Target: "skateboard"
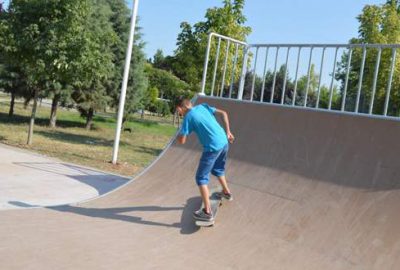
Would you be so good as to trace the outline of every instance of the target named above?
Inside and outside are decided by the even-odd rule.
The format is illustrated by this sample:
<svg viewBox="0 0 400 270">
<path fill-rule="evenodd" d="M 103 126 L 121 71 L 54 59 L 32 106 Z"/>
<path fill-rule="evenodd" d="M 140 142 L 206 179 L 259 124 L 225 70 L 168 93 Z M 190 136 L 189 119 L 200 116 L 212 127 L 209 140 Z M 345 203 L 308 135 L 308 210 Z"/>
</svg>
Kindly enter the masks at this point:
<svg viewBox="0 0 400 270">
<path fill-rule="evenodd" d="M 195 224 L 200 227 L 209 227 L 214 225 L 218 210 L 219 206 L 223 205 L 222 204 L 222 198 L 217 195 L 217 194 L 222 191 L 218 189 L 214 189 L 210 190 L 210 196 L 211 210 L 214 216 L 214 220 L 212 221 L 206 221 L 195 219 Z M 202 209 L 204 208 L 204 204 L 203 202 L 200 209 Z"/>
</svg>

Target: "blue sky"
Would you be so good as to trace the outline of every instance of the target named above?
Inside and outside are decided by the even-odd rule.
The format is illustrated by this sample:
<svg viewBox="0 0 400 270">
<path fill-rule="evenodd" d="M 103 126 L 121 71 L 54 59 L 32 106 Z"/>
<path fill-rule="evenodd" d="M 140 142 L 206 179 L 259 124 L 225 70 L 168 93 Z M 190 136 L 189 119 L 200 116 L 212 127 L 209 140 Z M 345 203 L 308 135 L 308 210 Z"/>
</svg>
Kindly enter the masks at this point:
<svg viewBox="0 0 400 270">
<path fill-rule="evenodd" d="M 246 0 L 245 14 L 248 19 L 247 25 L 253 27 L 253 32 L 249 38 L 249 43 L 345 43 L 352 37 L 357 36 L 358 23 L 356 17 L 366 4 L 381 4 L 386 0 L 266 0 Z M 203 19 L 207 8 L 221 5 L 222 0 L 141 0 L 139 10 L 140 24 L 143 28 L 144 38 L 146 42 L 146 53 L 148 57 L 152 56 L 159 47 L 167 54 L 171 54 L 175 48 L 176 38 L 180 30 L 179 26 L 182 21 L 193 23 Z M 128 0 L 128 5 L 132 6 L 132 1 Z"/>
<path fill-rule="evenodd" d="M 352 37 L 357 36 L 358 23 L 355 17 L 361 13 L 363 7 L 368 4 L 381 4 L 386 0 L 267 0 L 247 0 L 244 12 L 248 20 L 247 25 L 253 27 L 253 32 L 249 38 L 249 43 L 346 43 Z M 179 26 L 182 21 L 193 23 L 203 19 L 207 8 L 221 5 L 222 0 L 140 0 L 139 14 L 141 18 L 140 24 L 143 28 L 144 38 L 147 43 L 146 52 L 148 56 L 152 56 L 157 49 L 161 48 L 168 54 L 172 53 L 175 47 L 176 37 L 180 30 Z"/>
</svg>

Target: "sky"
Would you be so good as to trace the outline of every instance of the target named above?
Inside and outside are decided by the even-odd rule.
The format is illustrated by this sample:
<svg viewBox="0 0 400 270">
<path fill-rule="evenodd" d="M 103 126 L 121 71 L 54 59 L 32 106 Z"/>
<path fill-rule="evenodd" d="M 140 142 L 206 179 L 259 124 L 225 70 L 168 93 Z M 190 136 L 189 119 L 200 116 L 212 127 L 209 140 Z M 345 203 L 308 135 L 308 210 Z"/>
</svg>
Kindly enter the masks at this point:
<svg viewBox="0 0 400 270">
<path fill-rule="evenodd" d="M 247 19 L 246 25 L 252 27 L 253 32 L 248 38 L 249 43 L 347 43 L 350 38 L 357 36 L 358 23 L 356 18 L 361 12 L 364 6 L 368 4 L 382 4 L 386 0 L 257 0 L 247 0 L 244 12 Z M 147 43 L 146 52 L 148 57 L 153 56 L 156 50 L 160 48 L 167 54 L 171 54 L 175 48 L 177 35 L 180 31 L 179 26 L 182 21 L 193 23 L 203 20 L 207 8 L 221 5 L 222 0 L 141 0 L 139 8 L 140 24 L 143 28 L 144 39 Z M 131 0 L 127 5 L 132 5 Z"/>
<path fill-rule="evenodd" d="M 368 4 L 382 4 L 386 0 L 256 0 L 247 0 L 244 12 L 248 20 L 246 25 L 252 27 L 253 32 L 248 38 L 249 43 L 347 43 L 350 38 L 357 36 L 358 23 L 356 19 L 357 15 L 361 13 L 363 7 Z M 162 49 L 166 54 L 170 54 L 174 51 L 180 23 L 186 21 L 193 24 L 203 19 L 207 8 L 221 5 L 222 0 L 141 0 L 139 7 L 140 25 L 143 29 L 144 39 L 146 43 L 145 51 L 148 57 L 152 57 L 158 48 Z M 127 4 L 132 7 L 132 0 L 128 0 Z"/>
</svg>

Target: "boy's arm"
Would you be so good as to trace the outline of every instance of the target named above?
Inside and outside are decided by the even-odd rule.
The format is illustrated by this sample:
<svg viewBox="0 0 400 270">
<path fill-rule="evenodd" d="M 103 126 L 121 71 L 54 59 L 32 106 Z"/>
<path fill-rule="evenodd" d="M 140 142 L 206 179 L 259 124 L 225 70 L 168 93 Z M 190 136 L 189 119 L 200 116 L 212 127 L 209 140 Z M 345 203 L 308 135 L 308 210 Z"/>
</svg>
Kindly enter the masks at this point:
<svg viewBox="0 0 400 270">
<path fill-rule="evenodd" d="M 187 118 L 185 117 L 183 120 L 181 128 L 177 137 L 177 140 L 179 144 L 185 144 L 187 139 L 187 136 L 191 133 L 191 129 L 190 124 Z"/>
<path fill-rule="evenodd" d="M 222 110 L 218 109 L 217 108 L 215 112 L 217 113 L 217 114 L 222 116 L 223 121 L 226 133 L 227 133 L 227 136 L 230 143 L 234 143 L 233 142 L 235 139 L 234 135 L 231 133 L 229 120 L 228 113 Z"/>
</svg>

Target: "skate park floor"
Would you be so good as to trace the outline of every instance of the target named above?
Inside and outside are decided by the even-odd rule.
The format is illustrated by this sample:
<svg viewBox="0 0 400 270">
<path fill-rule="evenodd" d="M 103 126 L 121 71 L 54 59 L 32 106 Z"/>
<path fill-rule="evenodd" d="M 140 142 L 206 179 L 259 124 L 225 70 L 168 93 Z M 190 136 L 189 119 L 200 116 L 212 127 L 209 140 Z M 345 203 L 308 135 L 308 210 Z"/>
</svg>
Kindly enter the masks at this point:
<svg viewBox="0 0 400 270">
<path fill-rule="evenodd" d="M 129 178 L 104 172 L 89 168 L 63 162 L 59 160 L 9 146 L 0 143 L 0 210 L 20 208 L 25 208 L 35 206 L 51 206 L 78 202 L 97 197 L 110 191 L 128 182 Z M 17 202 L 27 202 L 23 204 Z"/>
</svg>

